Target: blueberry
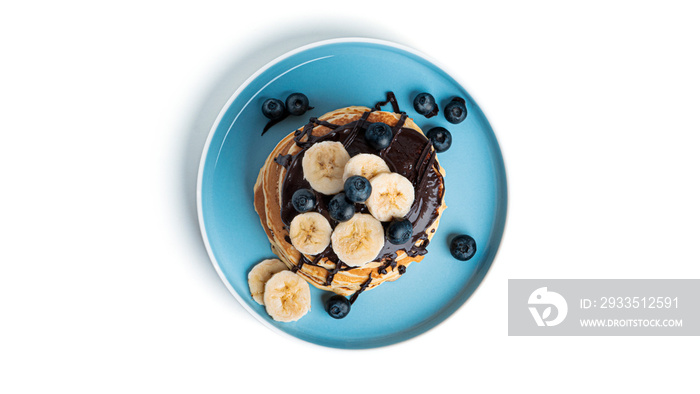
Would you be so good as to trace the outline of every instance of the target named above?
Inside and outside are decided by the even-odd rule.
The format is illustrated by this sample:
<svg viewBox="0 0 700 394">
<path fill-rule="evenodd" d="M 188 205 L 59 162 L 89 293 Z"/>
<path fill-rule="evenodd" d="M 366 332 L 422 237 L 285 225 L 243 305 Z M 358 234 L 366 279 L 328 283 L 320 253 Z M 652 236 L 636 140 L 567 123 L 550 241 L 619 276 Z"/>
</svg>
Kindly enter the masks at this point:
<svg viewBox="0 0 700 394">
<path fill-rule="evenodd" d="M 434 127 L 427 132 L 426 136 L 432 143 L 434 147 L 437 152 L 443 152 L 449 149 L 451 145 L 452 141 L 451 133 L 446 129 L 442 127 Z"/>
<path fill-rule="evenodd" d="M 349 201 L 357 203 L 362 203 L 366 201 L 369 197 L 372 190 L 371 185 L 368 179 L 359 175 L 355 176 L 349 177 L 346 181 L 344 185 L 344 191 L 347 198 Z"/>
<path fill-rule="evenodd" d="M 285 114 L 285 107 L 283 102 L 278 99 L 271 98 L 266 100 L 265 100 L 262 106 L 262 111 L 264 116 L 272 120 L 281 119 Z"/>
<path fill-rule="evenodd" d="M 465 261 L 471 259 L 476 252 L 477 247 L 475 240 L 471 236 L 467 235 L 459 235 L 451 241 L 450 250 L 453 257 L 459 260 Z"/>
<path fill-rule="evenodd" d="M 314 208 L 316 204 L 316 197 L 312 190 L 308 189 L 299 189 L 294 192 L 291 202 L 295 210 L 301 213 L 307 212 Z"/>
<path fill-rule="evenodd" d="M 389 242 L 396 245 L 400 245 L 405 243 L 412 237 L 413 227 L 410 221 L 406 219 L 394 219 L 389 225 L 387 229 L 387 238 Z"/>
<path fill-rule="evenodd" d="M 460 123 L 466 119 L 467 115 L 467 109 L 464 100 L 459 98 L 454 98 L 451 102 L 447 104 L 444 111 L 445 119 L 449 122 L 455 124 Z"/>
<path fill-rule="evenodd" d="M 376 122 L 371 124 L 367 129 L 365 133 L 365 139 L 374 149 L 379 150 L 383 149 L 389 146 L 393 137 L 393 132 L 390 126 L 384 123 L 380 122 Z"/>
<path fill-rule="evenodd" d="M 327 300 L 326 305 L 326 310 L 330 316 L 336 319 L 341 319 L 345 317 L 349 314 L 351 308 L 351 304 L 347 298 L 343 296 L 339 295 L 333 295 Z"/>
<path fill-rule="evenodd" d="M 425 116 L 432 113 L 436 108 L 436 103 L 434 98 L 431 94 L 427 93 L 419 93 L 415 98 L 413 102 L 414 109 L 420 114 Z"/>
<path fill-rule="evenodd" d="M 287 97 L 286 102 L 286 108 L 288 112 L 292 115 L 303 115 L 309 108 L 309 101 L 306 95 L 299 93 L 293 93 Z"/>
<path fill-rule="evenodd" d="M 333 197 L 328 204 L 328 211 L 331 218 L 337 221 L 342 222 L 350 220 L 354 216 L 355 210 L 353 203 L 347 199 L 345 193 L 341 192 Z"/>
</svg>

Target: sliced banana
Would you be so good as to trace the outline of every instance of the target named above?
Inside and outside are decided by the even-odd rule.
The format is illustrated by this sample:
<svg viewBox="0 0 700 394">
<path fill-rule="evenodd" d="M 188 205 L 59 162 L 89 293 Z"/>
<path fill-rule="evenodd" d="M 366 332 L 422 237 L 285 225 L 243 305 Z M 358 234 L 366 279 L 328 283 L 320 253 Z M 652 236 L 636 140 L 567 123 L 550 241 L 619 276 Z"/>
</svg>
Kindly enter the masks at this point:
<svg viewBox="0 0 700 394">
<path fill-rule="evenodd" d="M 348 221 L 339 223 L 336 227 L 331 237 L 332 241 L 332 248 L 340 260 L 350 266 L 358 267 L 374 260 L 383 247 L 385 240 L 385 235 L 381 222 L 376 219 L 371 215 L 367 214 L 356 214 Z"/>
<path fill-rule="evenodd" d="M 372 215 L 380 221 L 390 221 L 393 217 L 402 218 L 408 213 L 414 201 L 415 195 L 413 185 L 408 179 L 397 173 L 391 173 L 387 174 L 380 174 L 371 179 L 370 182 L 372 189 L 372 193 L 365 203 Z"/>
<path fill-rule="evenodd" d="M 260 305 L 264 305 L 263 296 L 266 282 L 275 274 L 282 271 L 287 270 L 286 265 L 278 259 L 266 259 L 255 265 L 248 275 L 248 283 L 252 298 Z"/>
<path fill-rule="evenodd" d="M 331 141 L 325 141 L 314 144 L 306 151 L 302 160 L 302 167 L 305 178 L 313 189 L 328 196 L 342 191 L 344 186 L 343 177 L 344 168 L 350 157 L 342 143 Z"/>
<path fill-rule="evenodd" d="M 311 300 L 310 295 L 310 291 L 308 283 L 298 275 L 290 271 L 286 270 L 273 275 L 267 282 L 265 286 L 264 297 L 264 304 L 267 312 L 275 321 L 286 322 L 296 321 L 305 315 L 310 309 Z"/>
<path fill-rule="evenodd" d="M 379 156 L 371 154 L 362 153 L 354 156 L 346 163 L 343 174 L 343 182 L 345 182 L 349 177 L 358 175 L 370 180 L 375 176 L 382 173 L 390 173 L 391 171 L 385 161 Z"/>
<path fill-rule="evenodd" d="M 289 235 L 293 246 L 300 252 L 305 254 L 314 255 L 322 252 L 329 245 L 332 229 L 327 219 L 319 213 L 315 212 L 308 212 L 295 216 L 290 224 Z"/>
</svg>

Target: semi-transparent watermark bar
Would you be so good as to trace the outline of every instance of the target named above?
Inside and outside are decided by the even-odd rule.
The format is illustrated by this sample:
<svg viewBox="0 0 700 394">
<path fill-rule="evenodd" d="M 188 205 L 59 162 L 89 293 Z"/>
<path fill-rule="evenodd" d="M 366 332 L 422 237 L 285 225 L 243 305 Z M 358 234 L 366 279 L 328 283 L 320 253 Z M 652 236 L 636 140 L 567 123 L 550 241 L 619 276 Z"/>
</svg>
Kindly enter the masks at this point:
<svg viewBox="0 0 700 394">
<path fill-rule="evenodd" d="M 508 331 L 510 336 L 551 336 L 691 336 L 700 335 L 700 279 L 510 279 L 508 289 Z"/>
</svg>

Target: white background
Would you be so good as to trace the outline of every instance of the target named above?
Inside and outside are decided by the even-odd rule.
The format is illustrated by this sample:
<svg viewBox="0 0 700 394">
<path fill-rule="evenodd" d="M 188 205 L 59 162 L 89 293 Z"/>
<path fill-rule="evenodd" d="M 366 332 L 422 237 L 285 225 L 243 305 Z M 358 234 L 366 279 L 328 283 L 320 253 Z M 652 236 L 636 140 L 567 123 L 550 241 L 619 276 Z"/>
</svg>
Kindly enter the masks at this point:
<svg viewBox="0 0 700 394">
<path fill-rule="evenodd" d="M 481 2 L 457 6 L 438 1 L 405 2 L 400 6 L 378 1 L 335 4 L 326 0 L 306 2 L 171 2 L 4 2 L 0 12 L 0 175 L 2 186 L 0 201 L 0 392 L 312 392 L 317 389 L 353 393 L 377 390 L 419 392 L 537 392 L 686 391 L 696 387 L 698 337 L 507 337 L 507 279 L 512 278 L 700 278 L 698 246 L 700 214 L 700 65 L 698 7 L 692 2 Z M 510 200 L 506 234 L 493 267 L 481 287 L 455 315 L 431 331 L 405 343 L 368 351 L 344 351 L 322 348 L 282 337 L 264 327 L 241 307 L 217 277 L 199 235 L 195 205 L 196 174 L 205 138 L 222 105 L 245 79 L 270 60 L 295 47 L 321 39 L 343 36 L 364 36 L 391 40 L 416 48 L 449 67 L 484 110 L 499 139 L 506 160 Z"/>
</svg>

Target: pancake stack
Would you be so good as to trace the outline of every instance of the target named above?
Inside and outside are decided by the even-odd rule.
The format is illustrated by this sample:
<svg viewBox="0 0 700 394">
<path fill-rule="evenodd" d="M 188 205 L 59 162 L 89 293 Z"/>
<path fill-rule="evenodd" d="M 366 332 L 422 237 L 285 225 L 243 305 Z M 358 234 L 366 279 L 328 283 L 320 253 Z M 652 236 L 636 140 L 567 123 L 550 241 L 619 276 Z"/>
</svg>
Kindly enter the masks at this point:
<svg viewBox="0 0 700 394">
<path fill-rule="evenodd" d="M 312 118 L 308 124 L 294 131 L 281 140 L 267 158 L 259 173 L 254 189 L 254 204 L 273 251 L 288 268 L 318 288 L 346 296 L 352 296 L 351 301 L 361 292 L 401 277 L 411 263 L 421 261 L 427 252 L 426 248 L 438 226 L 440 217 L 446 206 L 444 202 L 444 170 L 438 162 L 436 151 L 415 122 L 404 114 L 357 106 L 353 106 L 332 111 L 318 118 Z M 376 257 L 360 265 L 343 262 L 338 256 L 339 240 L 335 237 L 336 245 L 330 244 L 320 252 L 302 254 L 293 244 L 290 234 L 290 223 L 301 213 L 294 211 L 290 198 L 298 188 L 313 189 L 304 173 L 302 164 L 304 156 L 313 146 L 324 142 L 343 146 L 350 158 L 361 154 L 377 156 L 384 160 L 392 174 L 399 174 L 411 182 L 415 193 L 410 209 L 404 217 L 413 224 L 413 234 L 405 244 L 396 245 L 384 240 Z M 382 122 L 392 128 L 393 138 L 389 146 L 381 150 L 373 149 L 364 139 L 365 130 L 374 122 Z M 328 203 L 333 196 L 314 189 L 318 202 L 313 212 L 324 217 L 334 233 L 340 224 L 328 215 Z M 375 222 L 380 222 L 385 231 L 391 219 L 380 218 L 366 206 L 358 203 L 354 218 L 368 218 Z M 344 253 L 346 261 L 355 261 Z"/>
</svg>

